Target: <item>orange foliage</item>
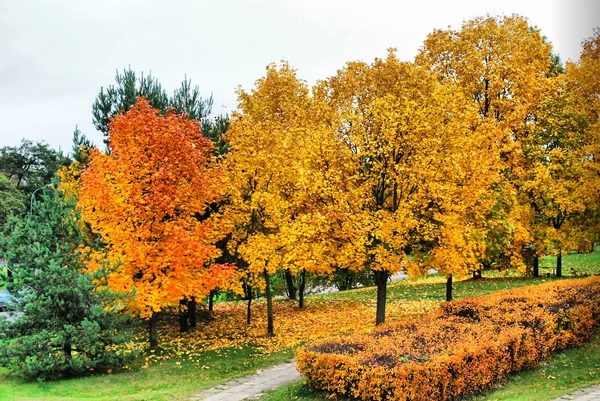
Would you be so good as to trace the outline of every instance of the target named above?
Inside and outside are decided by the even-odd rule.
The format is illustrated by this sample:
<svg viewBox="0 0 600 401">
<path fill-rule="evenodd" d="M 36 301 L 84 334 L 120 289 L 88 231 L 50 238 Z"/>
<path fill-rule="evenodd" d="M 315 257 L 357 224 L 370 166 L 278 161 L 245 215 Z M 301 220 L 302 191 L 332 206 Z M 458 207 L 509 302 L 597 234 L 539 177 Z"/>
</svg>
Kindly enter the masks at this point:
<svg viewBox="0 0 600 401">
<path fill-rule="evenodd" d="M 334 395 L 342 395 L 364 400 L 450 400 L 490 386 L 510 373 L 535 366 L 551 352 L 580 344 L 591 337 L 594 328 L 600 321 L 600 278 L 594 277 L 584 280 L 572 280 L 500 292 L 485 297 L 471 298 L 443 304 L 442 309 L 422 319 L 386 325 L 371 333 L 344 338 L 329 339 L 296 351 L 298 368 L 312 386 Z"/>
<path fill-rule="evenodd" d="M 228 269 L 222 266 L 210 266 L 210 262 L 219 254 L 214 244 L 218 231 L 211 220 L 202 219 L 209 203 L 219 199 L 220 171 L 210 165 L 213 144 L 201 135 L 199 122 L 190 120 L 172 112 L 162 115 L 145 100 L 140 100 L 130 111 L 113 119 L 109 135 L 111 152 L 107 155 L 93 149 L 89 166 L 81 175 L 81 195 L 79 199 L 83 219 L 91 225 L 92 230 L 100 235 L 106 251 L 99 254 L 97 259 L 106 258 L 115 269 L 110 274 L 108 284 L 112 290 L 131 294 L 129 309 L 146 318 L 170 305 L 174 305 L 184 296 L 204 296 L 213 288 L 219 285 L 224 274 Z M 98 263 L 90 263 L 90 270 L 98 269 Z"/>
</svg>

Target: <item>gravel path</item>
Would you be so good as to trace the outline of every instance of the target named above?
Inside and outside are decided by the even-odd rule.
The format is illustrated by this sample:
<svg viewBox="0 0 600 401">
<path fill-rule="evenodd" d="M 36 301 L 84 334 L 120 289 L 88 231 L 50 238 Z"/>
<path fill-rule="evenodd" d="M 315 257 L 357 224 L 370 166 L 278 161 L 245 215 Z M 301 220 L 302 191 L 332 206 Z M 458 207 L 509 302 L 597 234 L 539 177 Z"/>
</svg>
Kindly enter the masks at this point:
<svg viewBox="0 0 600 401">
<path fill-rule="evenodd" d="M 274 389 L 280 386 L 291 383 L 300 379 L 300 375 L 296 369 L 295 360 L 294 360 L 262 370 L 258 370 L 256 374 L 230 381 L 190 397 L 190 401 L 236 401 L 258 399 L 265 391 Z"/>
</svg>

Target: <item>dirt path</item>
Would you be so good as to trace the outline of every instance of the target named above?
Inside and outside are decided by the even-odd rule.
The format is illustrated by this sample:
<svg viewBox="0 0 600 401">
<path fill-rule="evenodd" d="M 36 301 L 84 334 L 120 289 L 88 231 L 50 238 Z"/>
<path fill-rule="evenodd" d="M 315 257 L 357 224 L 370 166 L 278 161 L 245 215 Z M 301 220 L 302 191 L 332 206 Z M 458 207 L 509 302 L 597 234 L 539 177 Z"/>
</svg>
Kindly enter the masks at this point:
<svg viewBox="0 0 600 401">
<path fill-rule="evenodd" d="M 295 360 L 294 360 L 259 371 L 255 374 L 227 382 L 195 395 L 190 398 L 190 401 L 236 401 L 258 399 L 264 392 L 295 381 L 300 379 L 300 375 L 296 369 Z"/>
</svg>

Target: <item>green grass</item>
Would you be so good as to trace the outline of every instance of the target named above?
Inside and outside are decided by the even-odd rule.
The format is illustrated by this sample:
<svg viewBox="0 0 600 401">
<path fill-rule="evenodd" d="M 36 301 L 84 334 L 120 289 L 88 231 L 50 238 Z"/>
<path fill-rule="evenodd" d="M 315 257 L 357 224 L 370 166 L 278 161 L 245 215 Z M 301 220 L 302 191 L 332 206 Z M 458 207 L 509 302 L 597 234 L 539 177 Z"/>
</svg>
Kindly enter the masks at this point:
<svg viewBox="0 0 600 401">
<path fill-rule="evenodd" d="M 596 334 L 592 342 L 581 348 L 569 349 L 550 358 L 536 369 L 525 371 L 513 376 L 505 383 L 500 384 L 496 388 L 481 395 L 465 397 L 464 401 L 548 401 L 568 393 L 600 383 L 600 334 Z M 286 401 L 290 400 L 309 401 L 328 401 L 327 397 L 322 393 L 312 390 L 302 380 L 266 393 L 259 401 Z"/>
<path fill-rule="evenodd" d="M 562 266 L 563 275 L 568 276 L 572 276 L 589 275 L 593 274 L 600 275 L 600 245 L 594 248 L 594 252 L 586 253 L 578 253 L 567 255 L 563 255 L 563 268 Z M 545 274 L 549 273 L 554 275 L 556 264 L 556 256 L 546 256 L 540 259 L 540 273 Z"/>
<path fill-rule="evenodd" d="M 0 370 L 0 400 L 6 401 L 29 400 L 59 400 L 63 401 L 80 400 L 89 400 L 140 401 L 144 400 L 161 401 L 183 400 L 194 394 L 228 380 L 254 373 L 258 369 L 286 361 L 292 357 L 293 349 L 266 355 L 261 355 L 253 348 L 245 347 L 240 349 L 232 348 L 219 351 L 211 351 L 203 353 L 198 363 L 185 361 L 178 365 L 173 359 L 152 365 L 148 369 L 140 368 L 130 371 L 108 375 L 101 375 L 44 383 L 26 383 L 12 377 L 4 370 Z"/>
</svg>

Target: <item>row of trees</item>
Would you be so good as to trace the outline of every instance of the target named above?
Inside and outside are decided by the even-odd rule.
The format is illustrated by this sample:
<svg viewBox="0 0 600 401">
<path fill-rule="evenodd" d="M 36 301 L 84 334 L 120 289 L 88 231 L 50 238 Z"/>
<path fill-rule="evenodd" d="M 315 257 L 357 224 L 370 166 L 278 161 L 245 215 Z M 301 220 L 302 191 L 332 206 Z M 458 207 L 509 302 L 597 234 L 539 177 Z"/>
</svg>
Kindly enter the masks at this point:
<svg viewBox="0 0 600 401">
<path fill-rule="evenodd" d="M 196 300 L 210 295 L 215 288 L 230 289 L 246 296 L 250 303 L 257 289 L 267 295 L 269 335 L 274 333 L 271 285 L 274 274 L 285 273 L 291 294 L 297 285 L 301 308 L 307 275 L 331 277 L 340 272 L 371 272 L 377 287 L 377 325 L 385 321 L 386 288 L 389 277 L 400 270 L 414 276 L 434 267 L 448 276 L 447 296 L 450 300 L 453 276 L 479 273 L 481 269 L 515 267 L 526 273 L 528 259 L 555 252 L 558 256 L 557 275 L 561 275 L 560 255 L 566 249 L 589 248 L 598 235 L 600 173 L 597 157 L 600 145 L 598 83 L 600 31 L 585 43 L 580 61 L 563 67 L 547 40 L 521 16 L 478 18 L 465 22 L 461 29 L 431 32 L 413 63 L 400 61 L 392 48 L 384 60 L 349 62 L 335 74 L 310 88 L 287 63 L 272 64 L 251 91 L 239 90 L 239 110 L 230 118 L 206 119 L 212 101 L 203 101 L 186 80 L 181 90 L 170 99 L 152 77 L 138 79 L 130 71 L 117 78 L 117 87 L 102 90 L 94 107 L 95 124 L 106 134 L 107 151 L 81 149 L 76 162 L 60 171 L 62 190 L 77 197 L 89 248 L 87 266 L 90 273 L 112 265 L 103 287 L 126 295 L 125 308 L 149 321 L 151 346 L 157 347 L 156 316 L 163 308 L 180 308 L 184 323 Z"/>
</svg>

